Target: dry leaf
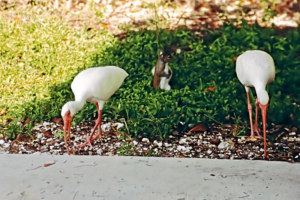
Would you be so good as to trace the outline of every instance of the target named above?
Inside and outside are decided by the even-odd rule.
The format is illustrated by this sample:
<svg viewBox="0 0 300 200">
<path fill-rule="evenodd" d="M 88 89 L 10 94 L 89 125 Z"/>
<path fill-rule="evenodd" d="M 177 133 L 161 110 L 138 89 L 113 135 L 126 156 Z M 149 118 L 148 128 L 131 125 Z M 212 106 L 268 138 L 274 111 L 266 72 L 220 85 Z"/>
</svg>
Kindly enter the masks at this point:
<svg viewBox="0 0 300 200">
<path fill-rule="evenodd" d="M 149 152 L 149 150 L 144 150 L 143 148 L 142 152 L 148 154 Z"/>
<path fill-rule="evenodd" d="M 59 123 L 62 121 L 62 118 L 58 117 L 53 117 L 51 120 L 52 122 Z"/>
<path fill-rule="evenodd" d="M 48 130 L 44 132 L 44 136 L 47 138 L 53 137 L 52 131 L 50 130 Z"/>
<path fill-rule="evenodd" d="M 7 112 L 4 107 L 1 111 L 0 109 L 0 116 L 7 114 Z"/>
<path fill-rule="evenodd" d="M 20 135 L 19 133 L 15 140 L 17 142 L 30 142 L 31 140 L 31 138 L 24 133 L 20 133 Z"/>
<path fill-rule="evenodd" d="M 56 163 L 54 162 L 52 163 L 48 163 L 44 164 L 44 167 L 47 167 L 52 165 Z"/>
<path fill-rule="evenodd" d="M 13 19 L 15 20 L 18 25 L 21 19 L 17 17 Z"/>
<path fill-rule="evenodd" d="M 102 23 L 101 26 L 106 29 L 108 28 L 108 25 L 104 23 Z"/>
<path fill-rule="evenodd" d="M 207 129 L 206 125 L 205 127 L 203 123 L 199 123 L 195 125 L 187 134 L 188 135 L 191 133 L 189 132 L 196 131 L 206 131 Z"/>
</svg>

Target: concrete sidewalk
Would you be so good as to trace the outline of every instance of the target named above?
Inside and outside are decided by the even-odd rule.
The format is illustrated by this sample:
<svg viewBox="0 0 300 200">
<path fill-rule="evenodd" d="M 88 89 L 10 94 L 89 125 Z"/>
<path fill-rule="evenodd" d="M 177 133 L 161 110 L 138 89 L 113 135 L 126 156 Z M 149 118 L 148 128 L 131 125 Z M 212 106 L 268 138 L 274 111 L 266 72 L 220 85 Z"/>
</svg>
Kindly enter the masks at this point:
<svg viewBox="0 0 300 200">
<path fill-rule="evenodd" d="M 53 200 L 90 200 L 95 199 L 116 200 L 120 199 L 125 200 L 188 200 L 192 199 L 199 200 L 203 199 L 210 200 L 241 199 L 300 200 L 300 165 L 281 162 L 226 160 L 161 158 L 129 157 L 80 156 L 53 156 L 36 154 L 32 155 L 17 155 L 1 154 L 0 159 L 0 200 L 18 199 L 23 200 L 38 200 L 42 199 Z M 44 164 L 53 162 L 56 163 L 44 168 Z"/>
</svg>

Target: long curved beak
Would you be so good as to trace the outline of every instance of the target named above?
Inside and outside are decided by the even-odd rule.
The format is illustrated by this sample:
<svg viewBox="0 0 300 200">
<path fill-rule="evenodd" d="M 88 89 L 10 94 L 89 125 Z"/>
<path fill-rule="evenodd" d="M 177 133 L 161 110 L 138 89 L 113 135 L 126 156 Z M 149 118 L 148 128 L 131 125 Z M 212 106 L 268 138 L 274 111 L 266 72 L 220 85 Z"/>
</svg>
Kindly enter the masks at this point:
<svg viewBox="0 0 300 200">
<path fill-rule="evenodd" d="M 263 123 L 263 127 L 264 141 L 264 155 L 267 159 L 267 153 L 266 150 L 267 152 L 266 144 L 267 146 L 266 142 L 267 138 L 266 137 L 266 126 L 267 116 L 267 112 L 268 104 L 264 105 L 262 105 L 260 104 L 261 111 Z"/>
<path fill-rule="evenodd" d="M 64 124 L 64 138 L 66 149 L 68 154 L 70 155 L 70 153 L 68 149 L 67 140 L 66 134 L 68 133 L 69 138 L 68 136 L 68 138 L 70 143 L 70 130 L 73 117 L 70 117 L 72 116 L 66 114 L 63 118 Z"/>
</svg>

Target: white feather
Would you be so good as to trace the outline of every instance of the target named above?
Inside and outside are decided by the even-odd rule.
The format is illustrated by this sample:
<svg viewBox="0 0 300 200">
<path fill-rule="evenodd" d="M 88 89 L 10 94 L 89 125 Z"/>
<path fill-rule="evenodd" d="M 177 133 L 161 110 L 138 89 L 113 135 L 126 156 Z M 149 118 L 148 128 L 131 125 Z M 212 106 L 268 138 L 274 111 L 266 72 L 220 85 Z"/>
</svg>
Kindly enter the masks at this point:
<svg viewBox="0 0 300 200">
<path fill-rule="evenodd" d="M 244 53 L 237 58 L 236 65 L 236 70 L 237 76 L 240 81 L 245 87 L 246 92 L 249 92 L 249 87 L 254 87 L 259 101 L 262 105 L 266 105 L 269 101 L 269 97 L 265 89 L 267 84 L 273 81 L 275 77 L 275 67 L 273 59 L 269 54 L 263 51 L 257 50 L 249 50 Z"/>
<path fill-rule="evenodd" d="M 75 97 L 75 101 L 72 101 L 65 104 L 62 109 L 61 115 L 64 116 L 65 112 L 69 110 L 71 111 L 71 116 L 74 116 L 77 112 L 83 108 L 85 102 L 97 102 L 100 110 L 102 110 L 106 101 L 111 97 L 122 84 L 124 80 L 128 75 L 126 71 L 118 67 L 114 66 L 107 66 L 105 67 L 100 67 L 90 68 L 83 71 L 78 74 L 74 79 L 71 85 L 71 88 L 73 92 Z"/>
</svg>

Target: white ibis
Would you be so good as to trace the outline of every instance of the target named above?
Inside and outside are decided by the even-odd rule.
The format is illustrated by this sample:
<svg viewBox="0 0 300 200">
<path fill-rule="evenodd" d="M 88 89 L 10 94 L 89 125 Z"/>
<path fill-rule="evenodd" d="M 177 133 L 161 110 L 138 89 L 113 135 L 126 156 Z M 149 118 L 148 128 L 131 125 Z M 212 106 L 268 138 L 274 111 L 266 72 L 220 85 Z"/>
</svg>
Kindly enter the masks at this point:
<svg viewBox="0 0 300 200">
<path fill-rule="evenodd" d="M 128 75 L 126 71 L 118 67 L 114 66 L 108 66 L 104 67 L 100 67 L 90 68 L 83 71 L 78 74 L 74 79 L 71 85 L 71 88 L 73 92 L 75 97 L 75 101 L 71 101 L 67 103 L 62 107 L 61 116 L 63 117 L 64 125 L 64 136 L 65 144 L 68 154 L 70 154 L 68 148 L 66 134 L 68 131 L 68 138 L 70 143 L 70 129 L 72 120 L 75 114 L 83 108 L 85 102 L 94 102 L 97 108 L 98 112 L 98 118 L 96 122 L 95 126 L 90 136 L 88 137 L 86 142 L 79 146 L 81 148 L 87 145 L 92 147 L 92 142 L 95 138 L 100 137 L 100 139 L 102 134 L 101 129 L 101 124 L 102 110 L 106 101 L 116 92 L 122 84 L 124 80 Z M 99 132 L 94 139 L 93 136 L 97 127 L 98 127 Z"/>
<path fill-rule="evenodd" d="M 247 94 L 248 108 L 249 116 L 250 120 L 251 134 L 248 140 L 252 140 L 256 138 L 261 138 L 257 124 L 258 110 L 258 104 L 261 109 L 262 118 L 263 122 L 264 146 L 264 156 L 267 157 L 266 148 L 266 131 L 267 111 L 269 100 L 269 96 L 266 90 L 266 85 L 274 80 L 275 76 L 275 67 L 273 59 L 269 54 L 263 51 L 257 50 L 249 50 L 244 53 L 237 58 L 236 65 L 236 70 L 237 76 L 239 80 L 244 86 Z M 254 127 L 252 121 L 252 106 L 250 101 L 249 92 L 250 87 L 254 87 L 257 95 L 256 102 L 256 111 L 255 122 Z M 254 135 L 254 132 L 256 132 L 257 136 Z"/>
</svg>

